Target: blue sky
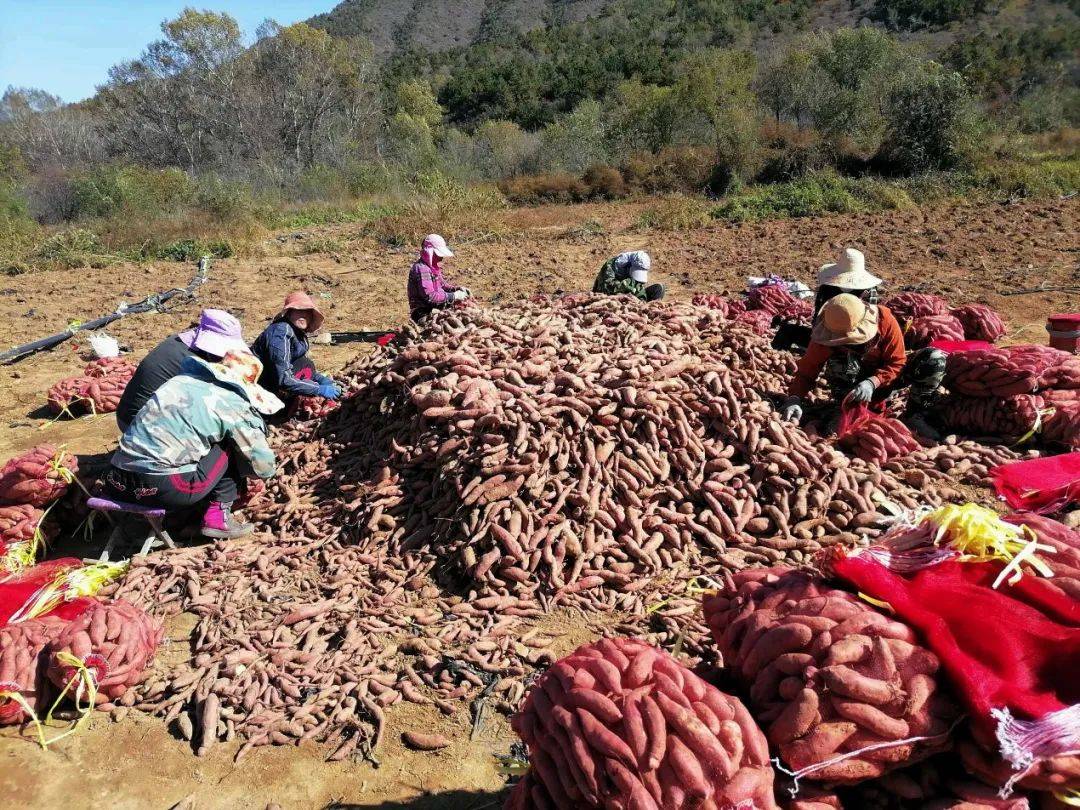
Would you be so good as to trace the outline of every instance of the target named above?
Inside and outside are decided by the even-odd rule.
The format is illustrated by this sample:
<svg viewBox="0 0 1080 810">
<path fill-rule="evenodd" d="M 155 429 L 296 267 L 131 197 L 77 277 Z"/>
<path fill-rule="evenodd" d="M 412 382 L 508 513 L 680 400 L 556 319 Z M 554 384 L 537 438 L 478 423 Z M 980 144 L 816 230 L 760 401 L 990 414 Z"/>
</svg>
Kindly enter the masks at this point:
<svg viewBox="0 0 1080 810">
<path fill-rule="evenodd" d="M 285 25 L 331 9 L 338 0 L 159 0 L 0 0 L 0 94 L 9 85 L 39 87 L 69 102 L 92 96 L 97 85 L 104 82 L 112 65 L 138 56 L 148 43 L 160 37 L 160 25 L 163 20 L 177 16 L 185 6 L 228 13 L 237 19 L 250 38 L 258 24 L 269 17 Z"/>
</svg>

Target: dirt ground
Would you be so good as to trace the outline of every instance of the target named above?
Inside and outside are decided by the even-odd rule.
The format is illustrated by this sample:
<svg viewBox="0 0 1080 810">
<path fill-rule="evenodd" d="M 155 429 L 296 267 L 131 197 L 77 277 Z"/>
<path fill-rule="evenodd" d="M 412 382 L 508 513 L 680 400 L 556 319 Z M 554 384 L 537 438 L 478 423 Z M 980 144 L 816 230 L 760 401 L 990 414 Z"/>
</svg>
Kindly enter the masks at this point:
<svg viewBox="0 0 1080 810">
<path fill-rule="evenodd" d="M 490 238 L 458 243 L 447 274 L 489 303 L 555 290 L 587 290 L 604 258 L 624 250 L 642 248 L 653 254 L 653 279 L 667 284 L 671 299 L 689 299 L 694 292 L 740 290 L 747 276 L 774 273 L 812 283 L 817 268 L 849 244 L 865 250 L 871 269 L 895 290 L 905 287 L 940 293 L 954 301 L 988 302 L 1007 315 L 1010 341 L 1045 343 L 1047 314 L 1080 310 L 1080 293 L 1055 291 L 1008 295 L 1034 286 L 1080 286 L 1080 199 L 976 206 L 960 205 L 876 215 L 853 215 L 736 225 L 719 223 L 687 233 L 640 229 L 636 224 L 645 203 L 545 207 L 507 211 L 495 218 Z M 238 764 L 232 762 L 238 744 L 219 746 L 204 758 L 194 758 L 189 744 L 171 736 L 157 719 L 130 714 L 119 724 L 98 712 L 85 730 L 44 752 L 9 731 L 0 737 L 0 790 L 16 807 L 168 808 L 186 799 L 188 807 L 261 807 L 276 801 L 283 808 L 349 807 L 496 808 L 505 779 L 492 754 L 506 752 L 514 738 L 505 720 L 493 714 L 472 741 L 465 711 L 447 719 L 416 705 L 393 707 L 378 769 L 362 763 L 326 763 L 319 747 L 256 749 Z M 304 288 L 324 301 L 330 331 L 390 329 L 407 317 L 404 285 L 414 249 L 394 250 L 358 235 L 356 227 L 334 226 L 276 235 L 263 246 L 260 257 L 217 261 L 197 297 L 164 313 L 126 317 L 107 330 L 138 359 L 165 336 L 186 327 L 204 305 L 227 308 L 240 318 L 253 340 L 291 289 Z M 2 349 L 62 330 L 68 323 L 97 317 L 152 293 L 188 283 L 194 269 L 189 265 L 163 263 L 41 273 L 0 280 L 0 316 L 8 326 Z M 111 415 L 53 422 L 42 409 L 47 388 L 63 377 L 79 374 L 86 348 L 77 338 L 52 351 L 0 369 L 0 460 L 47 440 L 80 454 L 105 453 L 115 444 L 116 428 Z M 414 753 L 401 746 L 400 732 L 411 728 L 444 732 L 454 743 L 439 753 Z M 560 651 L 568 651 L 597 632 L 583 617 L 553 616 L 551 630 L 560 635 Z M 313 346 L 313 357 L 322 370 L 340 369 L 362 346 Z M 170 646 L 187 644 L 190 627 L 180 616 L 168 626 L 170 641 L 155 666 L 168 666 Z M 311 252 L 332 243 L 338 252 Z"/>
</svg>

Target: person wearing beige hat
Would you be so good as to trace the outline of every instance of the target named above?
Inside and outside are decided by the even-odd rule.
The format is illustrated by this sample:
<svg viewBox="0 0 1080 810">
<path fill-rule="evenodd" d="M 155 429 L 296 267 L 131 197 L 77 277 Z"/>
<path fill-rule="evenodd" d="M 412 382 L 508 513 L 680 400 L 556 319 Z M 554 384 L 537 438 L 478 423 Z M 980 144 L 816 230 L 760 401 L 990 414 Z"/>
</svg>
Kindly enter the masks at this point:
<svg viewBox="0 0 1080 810">
<path fill-rule="evenodd" d="M 306 292 L 299 291 L 288 294 L 282 308 L 271 323 L 252 344 L 252 350 L 263 364 L 263 371 L 258 383 L 284 400 L 287 406 L 285 413 L 290 415 L 294 412 L 300 396 L 311 396 L 334 400 L 340 398 L 340 389 L 330 378 L 318 373 L 308 354 L 309 346 L 308 336 L 318 331 L 324 321 L 324 316 L 315 301 Z"/>
<path fill-rule="evenodd" d="M 818 273 L 814 312 L 816 318 L 824 304 L 836 295 L 847 293 L 854 295 L 869 304 L 878 304 L 878 289 L 884 281 L 866 270 L 866 257 L 860 250 L 849 247 L 843 250 L 836 261 L 821 266 Z"/>
<path fill-rule="evenodd" d="M 802 402 L 823 370 L 834 397 L 848 404 L 870 403 L 878 391 L 884 391 L 898 380 L 904 370 L 906 358 L 903 334 L 897 321 L 887 307 L 867 303 L 850 293 L 839 293 L 824 303 L 812 329 L 810 347 L 799 361 L 783 407 L 784 419 L 797 421 L 803 414 Z"/>
</svg>

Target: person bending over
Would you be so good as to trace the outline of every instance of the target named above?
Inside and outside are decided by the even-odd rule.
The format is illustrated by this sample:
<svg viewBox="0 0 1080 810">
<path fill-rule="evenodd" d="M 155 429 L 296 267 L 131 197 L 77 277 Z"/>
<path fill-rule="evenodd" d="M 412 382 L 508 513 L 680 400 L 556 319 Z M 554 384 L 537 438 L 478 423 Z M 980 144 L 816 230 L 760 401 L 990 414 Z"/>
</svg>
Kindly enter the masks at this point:
<svg viewBox="0 0 1080 810">
<path fill-rule="evenodd" d="M 238 522 L 231 511 L 244 475 L 267 479 L 275 474 L 276 459 L 267 442 L 264 418 L 284 407 L 280 400 L 257 384 L 263 366 L 252 354 L 246 352 L 229 352 L 217 363 L 195 356 L 183 360 L 180 374 L 167 381 L 152 395 L 123 434 L 103 481 L 104 495 L 119 500 L 167 510 L 179 510 L 206 503 L 202 521 L 202 535 L 212 538 L 235 538 L 251 533 L 252 525 Z"/>
</svg>

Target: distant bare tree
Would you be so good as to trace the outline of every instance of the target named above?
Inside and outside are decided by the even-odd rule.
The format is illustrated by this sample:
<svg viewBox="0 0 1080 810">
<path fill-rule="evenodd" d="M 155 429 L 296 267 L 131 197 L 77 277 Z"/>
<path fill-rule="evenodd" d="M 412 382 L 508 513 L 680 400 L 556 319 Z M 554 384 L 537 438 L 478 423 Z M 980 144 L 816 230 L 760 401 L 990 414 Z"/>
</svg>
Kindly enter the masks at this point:
<svg viewBox="0 0 1080 810">
<path fill-rule="evenodd" d="M 64 106 L 59 98 L 39 89 L 9 87 L 0 99 L 0 138 L 16 147 L 19 151 L 28 168 L 34 171 L 96 162 L 101 159 L 104 149 L 98 122 L 88 105 Z"/>
</svg>

